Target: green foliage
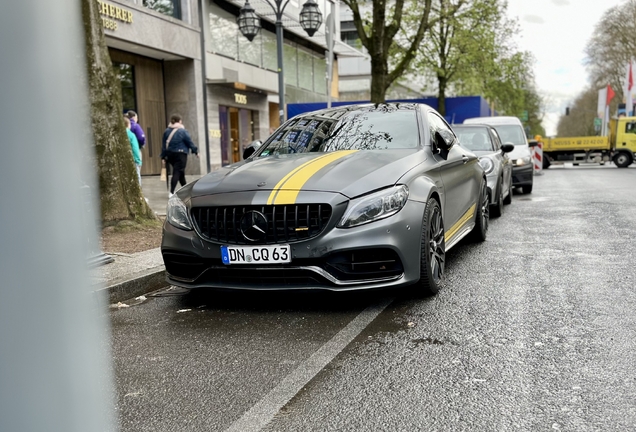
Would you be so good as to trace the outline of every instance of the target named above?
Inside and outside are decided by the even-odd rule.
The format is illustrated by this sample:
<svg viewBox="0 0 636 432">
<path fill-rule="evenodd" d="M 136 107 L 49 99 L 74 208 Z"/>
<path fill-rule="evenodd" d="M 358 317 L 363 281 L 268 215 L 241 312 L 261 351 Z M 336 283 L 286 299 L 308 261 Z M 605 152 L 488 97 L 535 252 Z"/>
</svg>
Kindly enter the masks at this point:
<svg viewBox="0 0 636 432">
<path fill-rule="evenodd" d="M 432 0 L 395 0 L 390 2 L 386 0 L 341 0 L 352 11 L 353 19 L 360 41 L 370 56 L 371 62 L 371 101 L 375 103 L 384 102 L 387 90 L 397 79 L 401 78 L 413 60 L 425 34 L 433 23 L 429 22 Z M 453 0 L 453 8 L 461 6 L 466 0 Z M 406 36 L 398 40 L 397 35 L 405 32 Z M 406 30 L 407 15 L 411 24 Z"/>
<path fill-rule="evenodd" d="M 629 0 L 607 10 L 595 27 L 592 37 L 585 49 L 587 55 L 586 64 L 590 73 L 592 85 L 597 88 L 602 88 L 609 83 L 616 92 L 619 99 L 623 99 L 623 88 L 627 65 L 636 55 L 636 0 Z"/>
<path fill-rule="evenodd" d="M 517 24 L 506 17 L 507 3 L 503 0 L 468 0 L 460 8 L 454 9 L 450 0 L 434 0 L 431 15 L 432 25 L 413 62 L 411 72 L 437 81 L 440 112 L 445 115 L 445 99 L 448 92 L 457 95 L 482 95 L 491 103 L 500 114 L 519 116 L 525 111 L 529 112 L 526 124 L 533 131 L 542 131 L 541 121 L 542 117 L 541 100 L 534 87 L 533 60 L 529 53 L 518 51 L 511 41 L 518 31 Z"/>
</svg>

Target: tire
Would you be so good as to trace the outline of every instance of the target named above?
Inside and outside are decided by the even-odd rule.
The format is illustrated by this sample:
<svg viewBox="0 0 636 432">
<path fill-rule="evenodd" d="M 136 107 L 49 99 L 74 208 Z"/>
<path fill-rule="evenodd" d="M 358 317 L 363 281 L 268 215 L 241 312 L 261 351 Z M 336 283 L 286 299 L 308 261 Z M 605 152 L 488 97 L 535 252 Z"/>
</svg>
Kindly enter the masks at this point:
<svg viewBox="0 0 636 432">
<path fill-rule="evenodd" d="M 430 198 L 426 206 L 422 225 L 421 242 L 421 252 L 420 279 L 417 285 L 417 293 L 426 296 L 436 295 L 443 283 L 445 263 L 445 233 L 441 209 L 438 202 L 434 199 Z"/>
<path fill-rule="evenodd" d="M 543 169 L 548 169 L 551 165 L 551 163 L 548 156 L 544 153 L 543 155 L 542 166 Z"/>
<path fill-rule="evenodd" d="M 503 185 L 501 180 L 500 182 L 498 182 L 497 188 L 498 196 L 496 204 L 492 205 L 490 209 L 490 216 L 493 217 L 499 217 L 502 215 L 503 211 Z"/>
<path fill-rule="evenodd" d="M 513 188 L 512 187 L 512 179 L 510 179 L 508 195 L 507 196 L 503 201 L 504 205 L 508 205 L 512 203 Z"/>
<path fill-rule="evenodd" d="M 522 192 L 525 194 L 530 194 L 532 192 L 533 186 L 531 183 L 530 185 L 526 185 L 522 186 Z"/>
<path fill-rule="evenodd" d="M 473 241 L 478 242 L 482 242 L 486 240 L 489 221 L 489 205 L 485 178 L 484 180 L 477 207 L 475 225 L 470 235 Z"/>
<path fill-rule="evenodd" d="M 632 158 L 628 153 L 624 152 L 620 152 L 614 156 L 613 159 L 614 164 L 619 168 L 625 168 L 629 166 L 632 162 Z"/>
</svg>

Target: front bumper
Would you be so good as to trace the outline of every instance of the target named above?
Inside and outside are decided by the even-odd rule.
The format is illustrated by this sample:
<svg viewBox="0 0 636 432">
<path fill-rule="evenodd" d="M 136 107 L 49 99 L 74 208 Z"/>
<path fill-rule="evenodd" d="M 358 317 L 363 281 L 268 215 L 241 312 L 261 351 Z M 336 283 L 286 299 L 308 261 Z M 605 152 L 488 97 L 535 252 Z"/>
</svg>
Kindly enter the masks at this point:
<svg viewBox="0 0 636 432">
<path fill-rule="evenodd" d="M 516 186 L 533 185 L 533 168 L 532 164 L 528 164 L 523 166 L 513 166 L 512 171 L 512 180 L 513 186 L 518 187 Z"/>
<path fill-rule="evenodd" d="M 223 265 L 221 258 L 221 243 L 206 240 L 194 231 L 186 231 L 178 229 L 166 222 L 161 248 L 169 284 L 187 288 L 221 288 L 259 290 L 304 289 L 320 289 L 338 291 L 404 286 L 416 282 L 420 276 L 420 244 L 422 220 L 425 204 L 409 200 L 402 210 L 389 218 L 352 228 L 342 229 L 335 227 L 341 216 L 342 212 L 335 212 L 325 230 L 318 237 L 298 242 L 291 242 L 292 262 L 288 264 L 273 264 L 265 265 L 245 264 Z"/>
</svg>

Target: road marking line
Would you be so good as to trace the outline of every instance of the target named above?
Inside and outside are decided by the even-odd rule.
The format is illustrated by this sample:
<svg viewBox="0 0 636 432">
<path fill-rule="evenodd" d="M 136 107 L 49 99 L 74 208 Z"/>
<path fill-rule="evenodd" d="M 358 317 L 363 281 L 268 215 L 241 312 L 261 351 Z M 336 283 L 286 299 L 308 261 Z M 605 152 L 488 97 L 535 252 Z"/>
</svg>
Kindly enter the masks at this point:
<svg viewBox="0 0 636 432">
<path fill-rule="evenodd" d="M 246 412 L 228 428 L 226 432 L 257 432 L 267 425 L 282 408 L 312 379 L 323 369 L 359 335 L 394 299 L 388 298 L 375 305 L 369 306 L 340 331 L 330 340 L 316 351 L 290 374 L 285 377 L 281 382 L 256 404 Z"/>
</svg>

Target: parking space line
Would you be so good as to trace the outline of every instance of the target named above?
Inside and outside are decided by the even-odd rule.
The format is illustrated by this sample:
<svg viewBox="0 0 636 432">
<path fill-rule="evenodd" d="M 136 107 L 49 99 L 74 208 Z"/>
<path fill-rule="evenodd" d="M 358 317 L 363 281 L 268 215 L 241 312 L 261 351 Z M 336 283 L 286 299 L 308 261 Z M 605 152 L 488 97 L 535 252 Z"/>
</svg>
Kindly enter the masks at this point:
<svg viewBox="0 0 636 432">
<path fill-rule="evenodd" d="M 242 432 L 259 431 L 270 422 L 279 411 L 312 379 L 341 352 L 392 302 L 394 298 L 388 298 L 375 305 L 369 306 L 364 310 L 345 327 L 301 364 L 264 397 L 228 428 L 226 432 Z"/>
</svg>

